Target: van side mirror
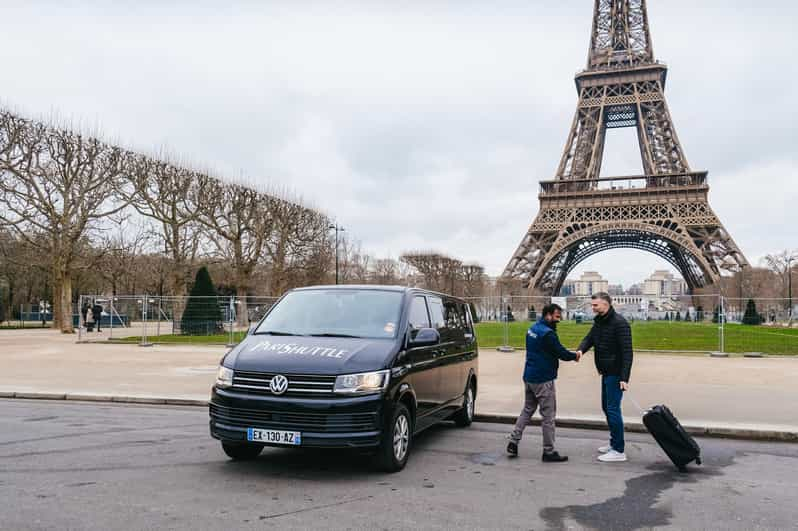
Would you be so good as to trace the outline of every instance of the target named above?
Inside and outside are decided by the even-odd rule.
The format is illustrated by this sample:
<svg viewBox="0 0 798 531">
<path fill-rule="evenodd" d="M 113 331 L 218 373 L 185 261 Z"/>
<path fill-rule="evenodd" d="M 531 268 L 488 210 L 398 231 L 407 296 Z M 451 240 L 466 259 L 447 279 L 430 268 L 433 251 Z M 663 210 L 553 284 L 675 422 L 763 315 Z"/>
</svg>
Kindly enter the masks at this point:
<svg viewBox="0 0 798 531">
<path fill-rule="evenodd" d="M 409 341 L 409 348 L 431 346 L 440 343 L 440 335 L 437 330 L 430 328 L 420 328 L 416 334 L 416 336 Z"/>
<path fill-rule="evenodd" d="M 252 335 L 257 327 L 258 325 L 258 323 L 256 321 L 255 323 L 251 323 L 247 331 L 247 336 Z"/>
</svg>

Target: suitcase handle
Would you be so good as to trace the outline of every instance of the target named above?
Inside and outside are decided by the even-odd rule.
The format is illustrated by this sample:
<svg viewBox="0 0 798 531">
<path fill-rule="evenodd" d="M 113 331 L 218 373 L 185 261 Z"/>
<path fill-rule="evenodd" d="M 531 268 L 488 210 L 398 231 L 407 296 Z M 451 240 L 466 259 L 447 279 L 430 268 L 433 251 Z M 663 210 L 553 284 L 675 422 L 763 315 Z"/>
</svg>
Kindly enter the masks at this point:
<svg viewBox="0 0 798 531">
<path fill-rule="evenodd" d="M 629 391 L 625 391 L 628 396 L 628 397 L 632 403 L 640 413 L 642 415 L 643 415 L 649 411 L 649 409 L 643 409 L 639 404 L 634 398 Z"/>
</svg>

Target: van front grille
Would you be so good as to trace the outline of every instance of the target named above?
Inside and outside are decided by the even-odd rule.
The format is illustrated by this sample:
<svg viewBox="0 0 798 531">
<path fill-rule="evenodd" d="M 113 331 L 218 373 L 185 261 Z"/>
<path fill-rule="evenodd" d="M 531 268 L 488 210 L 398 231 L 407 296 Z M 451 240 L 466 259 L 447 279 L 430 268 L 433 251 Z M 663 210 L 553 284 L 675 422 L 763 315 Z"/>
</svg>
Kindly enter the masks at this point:
<svg viewBox="0 0 798 531">
<path fill-rule="evenodd" d="M 222 424 L 243 428 L 256 427 L 254 428 L 294 431 L 326 432 L 333 433 L 372 431 L 377 429 L 377 412 L 335 413 L 320 413 L 288 412 L 272 410 L 233 408 L 210 403 L 210 410 L 211 419 Z"/>
<path fill-rule="evenodd" d="M 328 397 L 334 395 L 335 376 L 287 374 L 282 374 L 288 379 L 288 388 L 281 396 L 308 397 Z M 271 379 L 279 373 L 268 373 L 244 371 L 234 371 L 232 389 L 245 393 L 265 395 L 274 395 L 270 387 Z"/>
</svg>

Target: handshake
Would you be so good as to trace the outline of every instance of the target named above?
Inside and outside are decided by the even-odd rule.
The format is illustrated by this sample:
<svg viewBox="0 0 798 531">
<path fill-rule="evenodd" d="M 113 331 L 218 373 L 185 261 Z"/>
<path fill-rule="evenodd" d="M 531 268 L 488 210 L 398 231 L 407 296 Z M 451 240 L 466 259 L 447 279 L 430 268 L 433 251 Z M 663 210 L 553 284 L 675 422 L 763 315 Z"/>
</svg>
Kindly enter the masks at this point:
<svg viewBox="0 0 798 531">
<path fill-rule="evenodd" d="M 575 361 L 579 363 L 584 353 L 580 350 L 577 350 L 576 353 L 576 357 Z"/>
</svg>

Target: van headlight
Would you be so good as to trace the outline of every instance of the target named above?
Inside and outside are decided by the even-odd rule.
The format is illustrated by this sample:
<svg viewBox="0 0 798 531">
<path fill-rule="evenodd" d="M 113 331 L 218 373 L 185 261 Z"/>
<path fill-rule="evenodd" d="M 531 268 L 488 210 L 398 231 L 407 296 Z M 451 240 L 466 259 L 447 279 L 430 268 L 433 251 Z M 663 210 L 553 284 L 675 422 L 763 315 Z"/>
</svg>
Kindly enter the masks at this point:
<svg viewBox="0 0 798 531">
<path fill-rule="evenodd" d="M 334 393 L 355 394 L 362 394 L 378 392 L 384 390 L 388 384 L 390 371 L 385 370 L 373 372 L 337 376 L 334 389 Z"/>
<path fill-rule="evenodd" d="M 234 372 L 233 370 L 223 366 L 220 366 L 218 370 L 215 385 L 220 388 L 228 388 L 232 386 L 233 382 L 233 376 Z"/>
</svg>

